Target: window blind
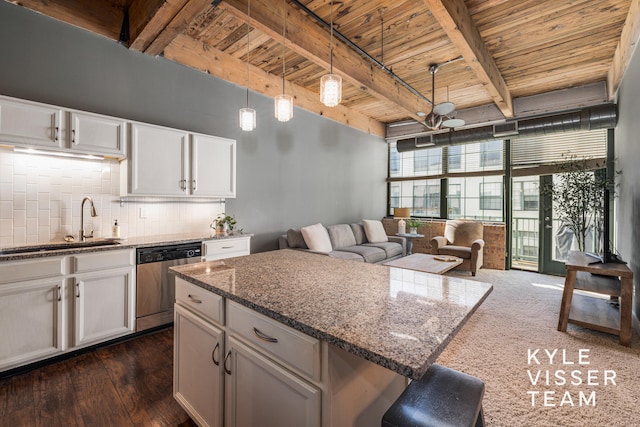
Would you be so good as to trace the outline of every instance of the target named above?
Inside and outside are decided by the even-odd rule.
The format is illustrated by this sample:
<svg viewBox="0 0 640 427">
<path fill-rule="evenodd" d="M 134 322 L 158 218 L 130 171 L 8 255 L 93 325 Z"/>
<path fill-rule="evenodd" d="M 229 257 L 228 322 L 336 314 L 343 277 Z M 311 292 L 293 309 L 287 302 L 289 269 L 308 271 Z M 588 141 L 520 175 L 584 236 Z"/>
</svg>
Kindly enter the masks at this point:
<svg viewBox="0 0 640 427">
<path fill-rule="evenodd" d="M 598 130 L 560 133 L 530 137 L 516 137 L 511 140 L 511 165 L 515 167 L 547 165 L 566 161 L 572 158 L 602 160 L 606 159 L 607 153 L 607 129 Z"/>
</svg>

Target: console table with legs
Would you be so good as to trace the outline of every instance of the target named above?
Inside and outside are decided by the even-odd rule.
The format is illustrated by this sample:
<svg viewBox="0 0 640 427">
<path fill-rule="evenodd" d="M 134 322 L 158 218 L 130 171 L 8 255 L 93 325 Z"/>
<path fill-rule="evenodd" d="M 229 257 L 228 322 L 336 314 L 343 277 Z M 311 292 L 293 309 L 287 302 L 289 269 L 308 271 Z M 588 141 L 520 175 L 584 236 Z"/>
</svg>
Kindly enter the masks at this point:
<svg viewBox="0 0 640 427">
<path fill-rule="evenodd" d="M 632 313 L 633 273 L 627 265 L 618 263 L 592 263 L 596 260 L 582 252 L 572 251 L 568 256 L 566 263 L 566 276 L 557 330 L 566 332 L 568 322 L 587 328 L 617 335 L 621 345 L 630 346 L 632 331 Z M 610 298 L 598 298 L 594 296 L 574 295 L 575 290 L 580 290 L 607 296 Z M 616 298 L 619 302 L 619 309 L 614 308 L 610 301 Z"/>
</svg>

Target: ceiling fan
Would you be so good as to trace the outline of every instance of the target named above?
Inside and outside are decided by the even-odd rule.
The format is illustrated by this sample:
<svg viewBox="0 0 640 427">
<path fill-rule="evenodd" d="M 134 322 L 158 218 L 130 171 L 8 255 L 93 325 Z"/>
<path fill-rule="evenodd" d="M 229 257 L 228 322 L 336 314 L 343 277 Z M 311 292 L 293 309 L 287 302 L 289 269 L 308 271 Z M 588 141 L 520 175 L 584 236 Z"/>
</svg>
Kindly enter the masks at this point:
<svg viewBox="0 0 640 427">
<path fill-rule="evenodd" d="M 432 76 L 432 99 L 433 97 L 432 109 L 430 113 L 426 115 L 424 124 L 428 129 L 433 130 L 441 129 L 441 125 L 448 128 L 453 128 L 465 125 L 465 121 L 461 119 L 455 118 L 456 114 L 454 103 L 448 101 L 443 103 L 435 104 L 435 75 L 440 66 L 436 64 L 429 65 L 429 71 Z"/>
</svg>

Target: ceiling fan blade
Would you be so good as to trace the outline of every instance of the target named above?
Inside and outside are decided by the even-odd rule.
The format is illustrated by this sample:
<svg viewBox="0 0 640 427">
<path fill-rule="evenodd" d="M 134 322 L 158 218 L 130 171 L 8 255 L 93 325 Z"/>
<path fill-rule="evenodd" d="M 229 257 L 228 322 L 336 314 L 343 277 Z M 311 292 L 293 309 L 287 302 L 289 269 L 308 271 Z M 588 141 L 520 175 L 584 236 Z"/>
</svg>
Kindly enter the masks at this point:
<svg viewBox="0 0 640 427">
<path fill-rule="evenodd" d="M 436 114 L 444 116 L 448 115 L 455 110 L 455 106 L 453 103 L 449 102 L 442 102 L 444 103 L 437 104 L 433 109 L 433 110 Z"/>
<path fill-rule="evenodd" d="M 442 122 L 442 125 L 446 127 L 453 128 L 463 126 L 465 125 L 465 121 L 461 119 L 452 118 L 448 118 Z"/>
</svg>

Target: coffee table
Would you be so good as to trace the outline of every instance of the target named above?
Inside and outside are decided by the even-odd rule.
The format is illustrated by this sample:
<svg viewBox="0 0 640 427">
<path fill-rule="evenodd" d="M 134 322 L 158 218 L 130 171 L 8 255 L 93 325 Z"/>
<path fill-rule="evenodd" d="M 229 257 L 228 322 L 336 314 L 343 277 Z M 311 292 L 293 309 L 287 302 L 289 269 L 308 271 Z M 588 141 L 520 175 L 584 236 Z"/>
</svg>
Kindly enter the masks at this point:
<svg viewBox="0 0 640 427">
<path fill-rule="evenodd" d="M 462 259 L 460 258 L 447 255 L 434 255 L 418 253 L 390 261 L 383 265 L 436 274 L 442 274 L 454 268 L 462 263 Z"/>
</svg>

